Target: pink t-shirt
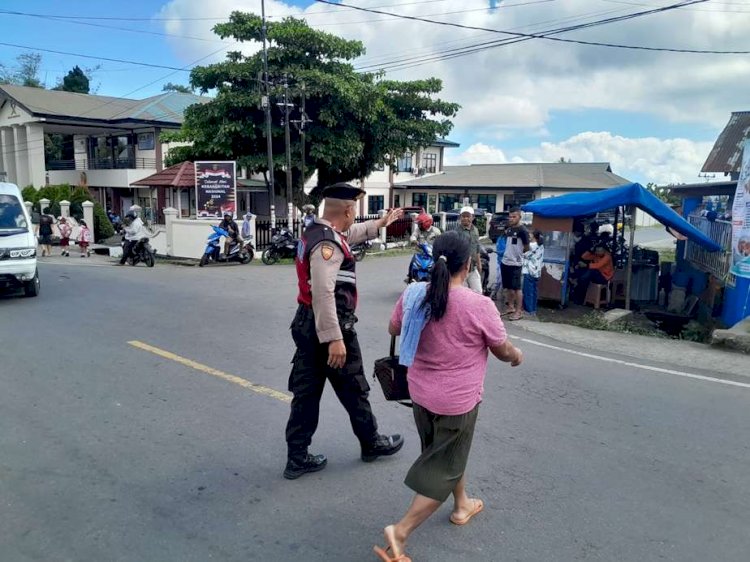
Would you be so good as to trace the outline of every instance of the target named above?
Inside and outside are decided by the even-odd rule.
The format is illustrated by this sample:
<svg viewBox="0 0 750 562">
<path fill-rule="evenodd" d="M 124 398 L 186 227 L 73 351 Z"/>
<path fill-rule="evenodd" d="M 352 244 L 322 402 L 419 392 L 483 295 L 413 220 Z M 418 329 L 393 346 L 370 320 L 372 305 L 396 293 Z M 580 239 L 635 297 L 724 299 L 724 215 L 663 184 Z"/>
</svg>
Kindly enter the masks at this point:
<svg viewBox="0 0 750 562">
<path fill-rule="evenodd" d="M 450 290 L 446 313 L 439 321 L 429 321 L 422 331 L 413 364 L 408 370 L 409 389 L 413 401 L 437 415 L 460 415 L 469 412 L 481 401 L 489 351 L 489 347 L 499 345 L 506 341 L 507 335 L 498 310 L 491 300 L 465 287 L 455 287 Z M 399 299 L 391 317 L 391 323 L 400 330 L 403 316 L 402 295 Z"/>
</svg>

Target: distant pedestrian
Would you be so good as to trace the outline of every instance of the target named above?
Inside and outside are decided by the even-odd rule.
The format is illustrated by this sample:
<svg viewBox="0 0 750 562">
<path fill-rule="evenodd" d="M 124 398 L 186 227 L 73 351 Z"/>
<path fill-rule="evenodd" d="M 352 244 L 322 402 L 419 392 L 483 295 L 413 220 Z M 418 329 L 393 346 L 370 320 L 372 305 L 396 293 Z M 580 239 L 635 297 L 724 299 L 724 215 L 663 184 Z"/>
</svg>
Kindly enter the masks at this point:
<svg viewBox="0 0 750 562">
<path fill-rule="evenodd" d="M 491 300 L 495 300 L 499 297 L 504 300 L 501 270 L 501 265 L 507 242 L 506 236 L 502 235 L 497 237 L 496 248 L 496 254 L 497 264 L 495 285 L 490 295 Z"/>
<path fill-rule="evenodd" d="M 538 230 L 533 233 L 533 239 L 530 244 L 530 250 L 524 253 L 522 269 L 523 277 L 523 307 L 525 312 L 532 316 L 536 316 L 538 295 L 538 283 L 542 270 L 544 255 L 544 245 L 543 234 Z"/>
<path fill-rule="evenodd" d="M 507 229 L 505 233 L 506 239 L 506 248 L 501 263 L 502 284 L 506 295 L 506 302 L 510 303 L 504 314 L 508 314 L 508 320 L 518 320 L 522 318 L 523 282 L 522 272 L 523 254 L 529 250 L 529 233 L 521 223 L 521 211 L 518 207 L 510 210 Z"/>
<path fill-rule="evenodd" d="M 475 213 L 473 208 L 469 206 L 463 206 L 460 211 L 459 223 L 455 231 L 464 239 L 469 243 L 471 255 L 471 267 L 470 272 L 465 281 L 467 287 L 482 295 L 481 270 L 482 265 L 480 257 L 479 234 L 477 227 L 473 223 Z"/>
<path fill-rule="evenodd" d="M 49 214 L 50 210 L 47 206 L 43 211 L 40 217 L 39 228 L 39 242 L 41 249 L 41 256 L 51 256 L 51 238 L 53 233 L 52 226 L 54 223 L 54 218 Z"/>
<path fill-rule="evenodd" d="M 91 231 L 88 227 L 87 223 L 82 219 L 79 224 L 79 231 L 77 240 L 80 250 L 82 258 L 86 257 L 90 257 L 89 247 L 92 237 Z"/>
<path fill-rule="evenodd" d="M 251 228 L 251 224 L 252 220 L 255 216 L 254 214 L 248 211 L 244 216 L 243 224 L 241 228 L 241 235 L 242 239 L 247 240 L 252 239 L 253 233 Z"/>
<path fill-rule="evenodd" d="M 72 227 L 69 223 L 66 217 L 60 216 L 58 222 L 58 228 L 60 232 L 60 238 L 61 256 L 69 257 L 70 237 L 72 233 Z"/>
</svg>

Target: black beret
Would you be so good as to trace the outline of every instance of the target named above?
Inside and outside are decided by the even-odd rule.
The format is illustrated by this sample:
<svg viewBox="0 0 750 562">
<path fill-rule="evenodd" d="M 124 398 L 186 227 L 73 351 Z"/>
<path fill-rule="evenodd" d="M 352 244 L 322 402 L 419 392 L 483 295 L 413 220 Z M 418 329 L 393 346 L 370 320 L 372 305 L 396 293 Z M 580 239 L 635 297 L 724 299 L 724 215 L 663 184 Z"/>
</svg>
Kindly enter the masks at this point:
<svg viewBox="0 0 750 562">
<path fill-rule="evenodd" d="M 332 185 L 331 185 L 324 188 L 322 194 L 324 198 L 331 198 L 345 200 L 353 200 L 355 201 L 361 199 L 365 194 L 365 190 L 346 183 L 337 183 Z"/>
</svg>

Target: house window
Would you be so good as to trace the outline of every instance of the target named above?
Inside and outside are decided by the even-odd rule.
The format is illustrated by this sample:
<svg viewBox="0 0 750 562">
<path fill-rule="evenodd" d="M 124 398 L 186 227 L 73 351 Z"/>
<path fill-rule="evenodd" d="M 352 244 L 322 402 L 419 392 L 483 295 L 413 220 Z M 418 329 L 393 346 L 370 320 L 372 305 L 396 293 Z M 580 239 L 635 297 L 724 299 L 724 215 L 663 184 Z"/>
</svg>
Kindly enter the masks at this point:
<svg viewBox="0 0 750 562">
<path fill-rule="evenodd" d="M 533 192 L 516 192 L 512 194 L 504 194 L 504 211 L 507 211 L 514 207 L 519 207 L 524 204 L 530 202 L 534 200 L 534 196 Z"/>
<path fill-rule="evenodd" d="M 412 206 L 426 208 L 427 200 L 427 193 L 418 192 L 412 194 Z"/>
<path fill-rule="evenodd" d="M 480 194 L 476 196 L 477 208 L 486 210 L 484 211 L 494 212 L 496 208 L 496 194 Z"/>
<path fill-rule="evenodd" d="M 368 196 L 368 214 L 373 215 L 384 209 L 384 198 L 383 194 L 378 196 Z"/>
<path fill-rule="evenodd" d="M 393 206 L 396 208 L 402 207 L 401 206 L 401 202 L 400 204 L 401 198 L 400 194 L 394 194 L 394 202 Z"/>
<path fill-rule="evenodd" d="M 426 173 L 437 173 L 437 154 L 433 153 L 425 153 L 422 157 L 422 166 L 425 170 Z"/>
<path fill-rule="evenodd" d="M 405 153 L 401 158 L 397 159 L 397 172 L 410 172 L 412 169 L 412 153 Z"/>
<path fill-rule="evenodd" d="M 442 212 L 446 212 L 451 211 L 460 206 L 463 200 L 463 196 L 460 194 L 441 194 L 439 197 L 439 210 Z"/>
</svg>

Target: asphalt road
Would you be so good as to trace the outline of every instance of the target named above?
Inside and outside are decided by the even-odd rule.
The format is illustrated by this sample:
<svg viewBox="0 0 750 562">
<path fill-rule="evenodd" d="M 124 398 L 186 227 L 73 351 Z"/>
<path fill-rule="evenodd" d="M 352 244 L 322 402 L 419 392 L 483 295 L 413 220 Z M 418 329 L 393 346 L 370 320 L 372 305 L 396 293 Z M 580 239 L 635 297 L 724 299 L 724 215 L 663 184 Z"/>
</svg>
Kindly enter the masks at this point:
<svg viewBox="0 0 750 562">
<path fill-rule="evenodd" d="M 375 386 L 371 397 L 383 432 L 403 432 L 407 442 L 400 455 L 364 465 L 343 409 L 327 388 L 313 450 L 329 456 L 327 470 L 289 482 L 281 477 L 285 458 L 284 427 L 289 409 L 284 393 L 291 355 L 288 325 L 294 310 L 295 281 L 292 266 L 226 266 L 201 269 L 159 264 L 155 269 L 101 266 L 92 261 L 69 258 L 69 263 L 41 265 L 42 293 L 37 299 L 0 297 L 0 561 L 375 561 L 371 546 L 382 543 L 382 527 L 402 516 L 412 495 L 401 481 L 419 451 L 410 409 L 385 402 Z M 448 504 L 412 536 L 408 551 L 415 561 L 747 561 L 750 550 L 750 389 L 662 374 L 520 342 L 527 359 L 519 369 L 491 361 L 469 466 L 469 492 L 484 499 L 487 509 L 463 529 L 450 525 Z M 361 295 L 359 332 L 367 365 L 387 352 L 386 320 L 400 291 L 408 257 L 367 259 L 359 265 Z M 127 343 L 134 340 L 175 355 L 162 356 Z M 544 339 L 511 326 L 511 334 L 542 343 Z M 262 386 L 250 387 L 230 374 Z"/>
</svg>

